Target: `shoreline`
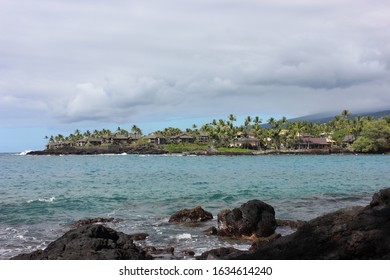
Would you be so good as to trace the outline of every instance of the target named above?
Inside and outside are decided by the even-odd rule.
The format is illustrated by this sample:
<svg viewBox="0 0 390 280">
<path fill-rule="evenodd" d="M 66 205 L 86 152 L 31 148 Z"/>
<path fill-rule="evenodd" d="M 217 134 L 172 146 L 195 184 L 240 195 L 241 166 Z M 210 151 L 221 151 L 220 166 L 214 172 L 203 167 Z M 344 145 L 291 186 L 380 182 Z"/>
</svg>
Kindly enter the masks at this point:
<svg viewBox="0 0 390 280">
<path fill-rule="evenodd" d="M 143 240 L 150 234 L 146 233 L 127 234 L 112 229 L 101 224 L 105 220 L 89 219 L 80 226 L 67 232 L 62 236 L 49 244 L 45 249 L 17 255 L 10 259 L 15 260 L 65 260 L 93 260 L 138 259 L 145 260 L 160 259 L 170 255 L 172 259 L 185 259 L 184 256 L 189 256 L 198 260 L 257 260 L 264 259 L 279 260 L 288 259 L 292 260 L 351 259 L 390 259 L 390 231 L 388 215 L 390 210 L 390 188 L 375 192 L 369 205 L 344 208 L 322 215 L 307 222 L 282 220 L 275 223 L 279 226 L 287 226 L 298 228 L 294 233 L 282 236 L 274 231 L 260 236 L 256 235 L 251 246 L 248 250 L 240 250 L 229 247 L 224 247 L 208 250 L 197 256 L 193 251 L 187 250 L 182 251 L 183 258 L 178 258 L 174 256 L 175 247 L 157 248 L 151 246 L 141 247 L 132 241 Z M 253 211 L 244 211 L 250 203 L 265 204 L 262 202 L 252 200 L 235 209 L 236 212 L 242 210 L 244 215 L 254 215 Z M 217 235 L 223 237 L 224 226 L 218 225 Z M 261 227 L 272 220 L 260 218 Z M 223 214 L 226 210 L 218 213 L 218 221 Z M 232 222 L 231 227 L 238 221 L 223 220 Z M 100 224 L 95 224 L 96 220 Z"/>
<path fill-rule="evenodd" d="M 114 146 L 110 147 L 71 148 L 63 148 L 32 151 L 27 152 L 26 155 L 31 155 L 35 156 L 46 155 L 60 156 L 67 155 L 88 155 L 111 154 L 147 155 L 181 155 L 186 156 L 190 155 L 203 156 L 241 156 L 246 155 L 246 156 L 269 155 L 319 155 L 342 154 L 388 154 L 388 152 L 384 153 L 380 152 L 376 153 L 358 153 L 343 149 L 311 149 L 289 150 L 267 150 L 263 151 L 255 150 L 248 150 L 248 152 L 221 152 L 208 150 L 172 153 L 174 152 L 169 152 L 161 148 L 149 147 L 131 147 Z"/>
</svg>

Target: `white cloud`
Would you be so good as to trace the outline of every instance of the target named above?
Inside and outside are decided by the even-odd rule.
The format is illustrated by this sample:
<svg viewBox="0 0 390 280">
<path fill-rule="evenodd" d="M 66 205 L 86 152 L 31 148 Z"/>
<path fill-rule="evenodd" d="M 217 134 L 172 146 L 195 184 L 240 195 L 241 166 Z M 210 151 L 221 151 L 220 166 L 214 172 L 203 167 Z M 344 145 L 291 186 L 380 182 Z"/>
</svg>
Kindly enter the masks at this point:
<svg viewBox="0 0 390 280">
<path fill-rule="evenodd" d="M 168 1 L 94 1 L 86 0 L 76 1 L 54 0 L 20 1 L 3 0 L 0 7 L 0 121 L 9 123 L 15 120 L 42 123 L 91 121 L 120 122 L 130 120 L 162 120 L 177 117 L 199 117 L 227 113 L 256 114 L 263 112 L 300 115 L 323 110 L 338 109 L 390 108 L 389 92 L 390 82 L 390 40 L 387 34 L 390 27 L 389 8 L 386 1 L 311 1 L 305 0 L 283 1 L 226 0 Z"/>
</svg>

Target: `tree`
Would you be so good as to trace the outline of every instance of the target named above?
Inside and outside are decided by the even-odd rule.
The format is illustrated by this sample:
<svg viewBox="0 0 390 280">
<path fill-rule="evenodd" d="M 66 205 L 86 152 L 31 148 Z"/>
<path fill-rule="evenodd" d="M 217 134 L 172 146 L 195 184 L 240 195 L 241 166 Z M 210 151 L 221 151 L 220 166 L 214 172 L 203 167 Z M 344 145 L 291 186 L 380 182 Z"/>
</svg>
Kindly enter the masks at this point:
<svg viewBox="0 0 390 280">
<path fill-rule="evenodd" d="M 228 118 L 232 123 L 237 120 L 235 115 L 231 114 L 230 115 L 229 113 Z"/>
<path fill-rule="evenodd" d="M 362 130 L 360 135 L 356 141 L 352 145 L 352 150 L 359 152 L 384 152 L 390 150 L 390 125 L 385 119 L 381 119 L 376 121 L 366 122 Z"/>
<path fill-rule="evenodd" d="M 255 116 L 252 121 L 253 121 L 254 124 L 257 125 L 255 124 L 259 125 L 263 122 L 262 121 L 259 116 Z"/>
<path fill-rule="evenodd" d="M 251 116 L 247 116 L 245 119 L 245 124 L 244 122 L 245 127 L 248 127 L 249 125 L 252 121 L 252 120 Z"/>
<path fill-rule="evenodd" d="M 136 137 L 137 138 L 142 135 L 142 131 L 138 126 L 134 125 L 133 125 L 131 129 L 131 131 Z"/>
<path fill-rule="evenodd" d="M 345 109 L 341 112 L 341 116 L 346 119 L 346 117 L 347 119 L 349 115 L 350 117 L 350 112 L 346 109 Z"/>
</svg>

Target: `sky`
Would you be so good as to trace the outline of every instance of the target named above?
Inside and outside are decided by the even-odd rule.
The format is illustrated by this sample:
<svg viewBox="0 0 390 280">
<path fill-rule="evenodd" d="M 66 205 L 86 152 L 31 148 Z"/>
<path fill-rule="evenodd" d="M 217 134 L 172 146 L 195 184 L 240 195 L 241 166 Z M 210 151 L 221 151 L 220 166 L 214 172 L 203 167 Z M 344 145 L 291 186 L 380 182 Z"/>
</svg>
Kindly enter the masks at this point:
<svg viewBox="0 0 390 280">
<path fill-rule="evenodd" d="M 68 134 L 77 130 L 108 128 L 114 130 L 119 126 L 129 129 L 134 123 L 147 133 L 170 126 L 184 128 L 209 122 L 214 118 L 225 118 L 229 113 L 240 117 L 259 116 L 265 121 L 270 116 L 296 117 L 323 112 L 341 112 L 344 108 L 354 112 L 390 109 L 390 2 L 386 0 L 284 0 L 142 0 L 0 0 L 0 152 L 14 152 L 44 148 L 46 135 Z"/>
</svg>

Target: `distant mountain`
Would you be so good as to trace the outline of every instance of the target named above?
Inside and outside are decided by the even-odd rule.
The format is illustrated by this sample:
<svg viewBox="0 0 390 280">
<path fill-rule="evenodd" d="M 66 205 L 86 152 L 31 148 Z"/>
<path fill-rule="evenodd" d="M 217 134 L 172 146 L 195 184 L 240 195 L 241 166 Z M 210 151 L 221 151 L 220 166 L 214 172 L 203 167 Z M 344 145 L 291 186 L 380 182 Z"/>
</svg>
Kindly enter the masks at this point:
<svg viewBox="0 0 390 280">
<path fill-rule="evenodd" d="M 315 114 L 291 119 L 288 120 L 292 122 L 299 121 L 307 121 L 317 123 L 326 123 L 332 120 L 338 113 L 331 115 L 331 113 L 323 113 L 319 114 Z M 347 118 L 352 119 L 359 115 L 363 117 L 367 116 L 371 116 L 376 119 L 379 118 L 386 116 L 390 116 L 390 110 L 384 110 L 386 111 L 366 112 L 352 114 Z"/>
<path fill-rule="evenodd" d="M 289 122 L 302 121 L 307 121 L 315 123 L 327 123 L 334 119 L 335 116 L 340 114 L 340 112 L 336 113 L 326 112 L 328 113 L 322 113 L 309 115 L 296 118 L 288 119 Z M 375 119 L 382 118 L 380 117 L 390 116 L 390 110 L 384 110 L 386 111 L 365 112 L 358 113 L 354 114 L 352 114 L 347 118 L 352 119 L 359 115 L 363 117 L 370 116 L 371 116 Z M 260 125 L 264 128 L 268 128 L 272 127 L 267 123 Z"/>
</svg>

